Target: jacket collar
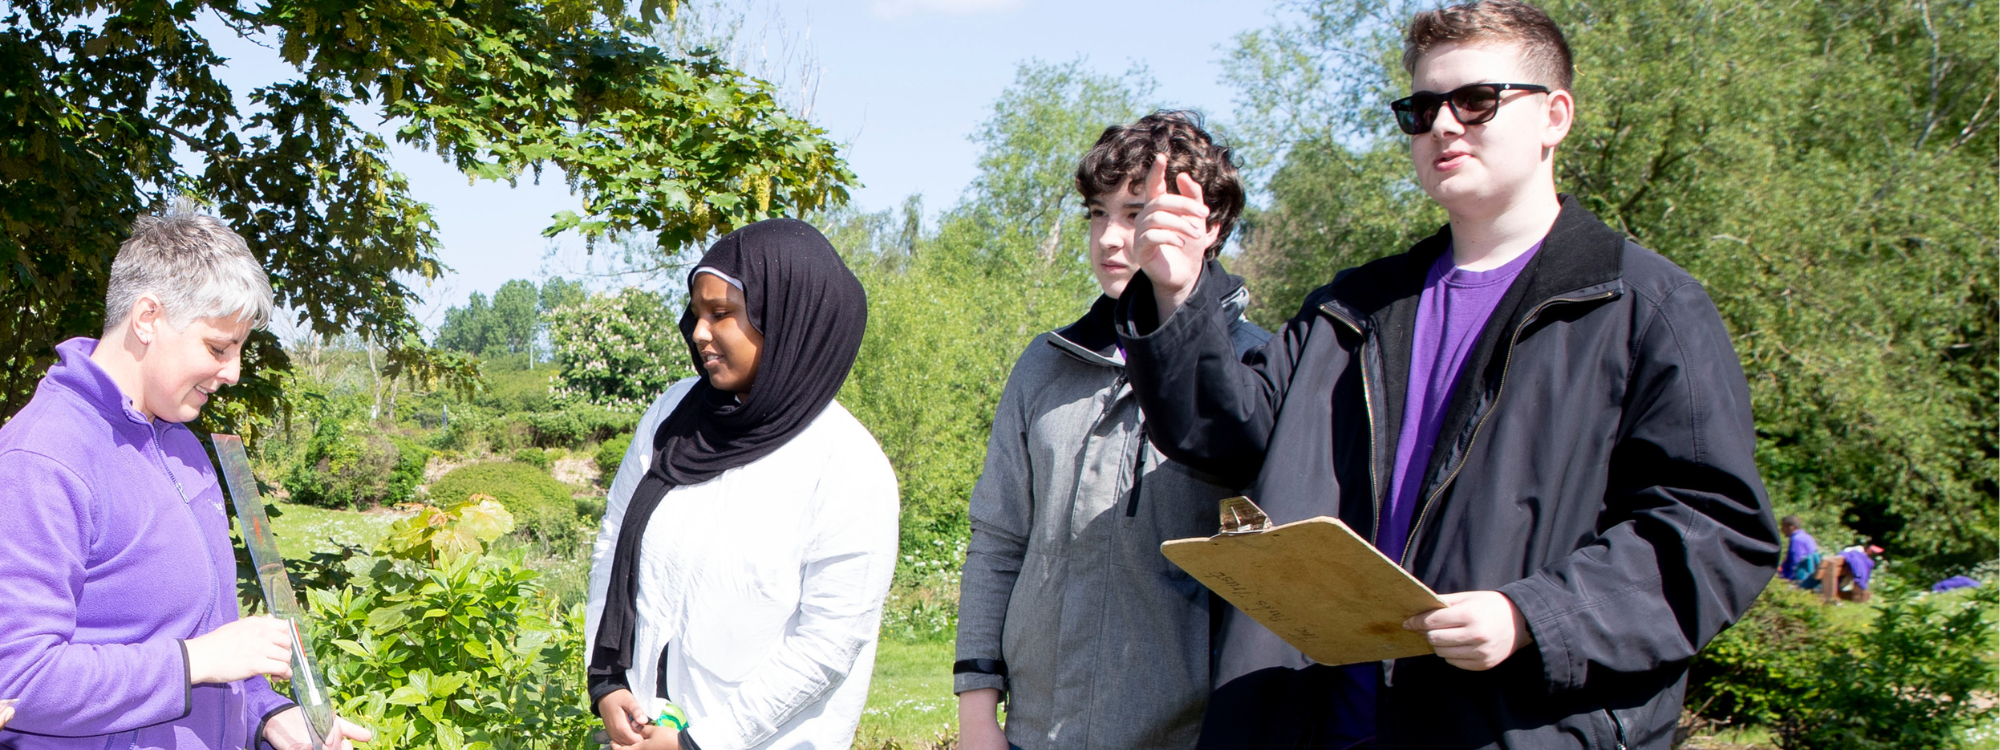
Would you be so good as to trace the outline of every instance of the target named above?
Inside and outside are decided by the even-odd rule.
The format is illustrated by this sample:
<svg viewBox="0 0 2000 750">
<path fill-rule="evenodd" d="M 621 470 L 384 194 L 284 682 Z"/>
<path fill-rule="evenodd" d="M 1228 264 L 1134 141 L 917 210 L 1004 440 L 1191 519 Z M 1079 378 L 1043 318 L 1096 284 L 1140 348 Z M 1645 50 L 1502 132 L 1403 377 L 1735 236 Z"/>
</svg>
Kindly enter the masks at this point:
<svg viewBox="0 0 2000 750">
<path fill-rule="evenodd" d="M 1526 284 L 1525 296 L 1532 304 L 1573 291 L 1618 282 L 1622 277 L 1624 235 L 1601 221 L 1571 195 L 1560 195 L 1561 211 L 1538 252 L 1521 274 Z M 1448 224 L 1404 253 L 1367 264 L 1337 278 L 1332 286 L 1328 304 L 1357 322 L 1372 319 L 1395 302 L 1420 295 L 1427 270 L 1451 245 L 1451 230 Z"/>
<path fill-rule="evenodd" d="M 1117 300 L 1101 294 L 1086 314 L 1070 325 L 1051 332 L 1050 342 L 1058 348 L 1088 363 L 1114 367 L 1124 367 L 1124 354 L 1119 350 L 1114 319 Z M 1241 278 L 1227 273 L 1218 260 L 1210 259 L 1204 263 L 1203 276 L 1222 280 L 1218 288 L 1218 319 L 1232 323 L 1242 316 L 1249 303 L 1250 293 Z"/>
<path fill-rule="evenodd" d="M 106 371 L 90 358 L 100 341 L 85 337 L 68 339 L 56 347 L 59 359 L 43 379 L 43 384 L 69 391 L 98 411 L 109 421 L 115 424 L 121 421 L 128 421 L 152 428 L 152 422 L 132 407 L 132 402 Z"/>
</svg>

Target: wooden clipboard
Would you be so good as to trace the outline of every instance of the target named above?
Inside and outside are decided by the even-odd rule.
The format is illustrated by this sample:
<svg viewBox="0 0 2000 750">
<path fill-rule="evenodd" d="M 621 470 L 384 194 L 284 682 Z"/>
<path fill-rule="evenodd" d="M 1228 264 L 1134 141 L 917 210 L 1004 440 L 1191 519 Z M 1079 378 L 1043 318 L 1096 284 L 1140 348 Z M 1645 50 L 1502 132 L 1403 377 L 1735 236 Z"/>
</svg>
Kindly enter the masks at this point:
<svg viewBox="0 0 2000 750">
<path fill-rule="evenodd" d="M 1323 516 L 1274 527 L 1247 497 L 1222 500 L 1223 532 L 1213 537 L 1172 540 L 1161 544 L 1162 553 L 1182 569 L 1317 663 L 1336 666 L 1435 653 L 1422 636 L 1401 628 L 1407 617 L 1445 606 L 1434 593 L 1339 520 Z"/>
</svg>

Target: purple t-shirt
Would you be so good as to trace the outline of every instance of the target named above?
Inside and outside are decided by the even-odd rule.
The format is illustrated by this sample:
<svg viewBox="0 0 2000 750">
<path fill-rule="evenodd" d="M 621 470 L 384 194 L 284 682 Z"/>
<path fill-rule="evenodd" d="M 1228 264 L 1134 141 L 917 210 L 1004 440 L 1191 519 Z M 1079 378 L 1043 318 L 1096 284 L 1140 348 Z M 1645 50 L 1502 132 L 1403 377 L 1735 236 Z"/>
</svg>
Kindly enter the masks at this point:
<svg viewBox="0 0 2000 750">
<path fill-rule="evenodd" d="M 1518 275 L 1541 247 L 1540 242 L 1501 267 L 1479 273 L 1455 267 L 1450 250 L 1441 255 L 1427 274 L 1417 310 L 1407 391 L 1385 523 L 1379 534 L 1377 548 L 1400 563 L 1414 513 L 1421 500 L 1418 495 L 1442 426 L 1441 422 L 1464 361 L 1496 307 Z"/>
</svg>

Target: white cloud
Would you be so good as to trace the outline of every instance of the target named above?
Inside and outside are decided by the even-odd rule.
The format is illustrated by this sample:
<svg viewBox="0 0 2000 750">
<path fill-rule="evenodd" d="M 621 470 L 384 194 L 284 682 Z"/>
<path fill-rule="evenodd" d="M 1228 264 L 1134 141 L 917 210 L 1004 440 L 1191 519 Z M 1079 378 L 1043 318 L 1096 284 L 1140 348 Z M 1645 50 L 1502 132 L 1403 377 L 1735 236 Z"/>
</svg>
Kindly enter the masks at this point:
<svg viewBox="0 0 2000 750">
<path fill-rule="evenodd" d="M 891 19 L 919 13 L 936 13 L 950 15 L 967 15 L 990 12 L 1014 10 L 1023 6 L 1025 0 L 872 0 L 871 10 L 878 18 Z"/>
</svg>

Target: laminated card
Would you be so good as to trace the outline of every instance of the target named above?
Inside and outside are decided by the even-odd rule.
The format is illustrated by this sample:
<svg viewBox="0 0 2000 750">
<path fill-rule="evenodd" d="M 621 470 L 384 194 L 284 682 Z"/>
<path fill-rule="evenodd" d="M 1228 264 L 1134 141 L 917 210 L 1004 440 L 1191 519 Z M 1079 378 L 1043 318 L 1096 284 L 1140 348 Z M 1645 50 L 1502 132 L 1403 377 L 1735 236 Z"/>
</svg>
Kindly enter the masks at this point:
<svg viewBox="0 0 2000 750">
<path fill-rule="evenodd" d="M 1335 666 L 1434 653 L 1421 635 L 1403 629 L 1402 623 L 1411 616 L 1445 606 L 1434 593 L 1339 520 L 1323 516 L 1273 527 L 1265 514 L 1245 497 L 1222 500 L 1222 532 L 1214 537 L 1173 540 L 1162 543 L 1162 552 L 1179 567 L 1317 663 Z"/>
<path fill-rule="evenodd" d="M 330 738 L 334 723 L 334 713 L 300 628 L 305 615 L 291 586 L 240 437 L 226 434 L 211 434 L 222 475 L 236 510 L 240 533 L 251 556 L 270 615 L 290 622 L 293 633 L 291 686 L 294 700 L 301 708 L 307 724 L 313 750 L 321 750 Z"/>
</svg>

